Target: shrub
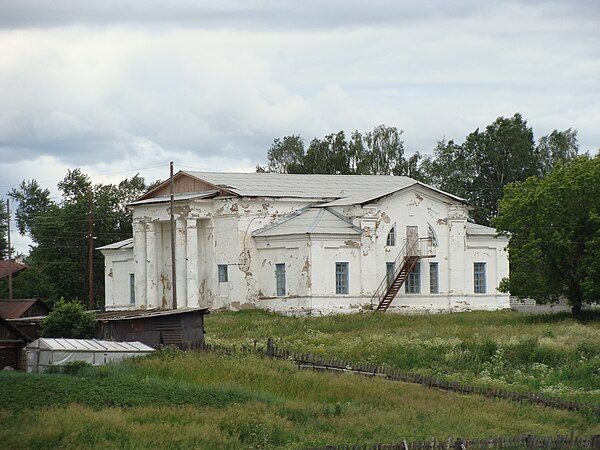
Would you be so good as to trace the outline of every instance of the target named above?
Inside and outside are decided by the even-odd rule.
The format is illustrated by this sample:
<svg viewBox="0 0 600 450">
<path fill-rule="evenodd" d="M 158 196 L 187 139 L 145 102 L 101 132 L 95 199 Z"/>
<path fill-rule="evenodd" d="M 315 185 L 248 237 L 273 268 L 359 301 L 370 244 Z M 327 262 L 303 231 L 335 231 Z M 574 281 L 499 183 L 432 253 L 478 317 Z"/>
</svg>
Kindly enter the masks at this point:
<svg viewBox="0 0 600 450">
<path fill-rule="evenodd" d="M 54 310 L 46 317 L 42 323 L 40 333 L 42 337 L 65 338 L 92 338 L 96 324 L 95 314 L 84 309 L 83 305 L 76 301 L 67 301 L 62 298 L 57 302 Z"/>
</svg>

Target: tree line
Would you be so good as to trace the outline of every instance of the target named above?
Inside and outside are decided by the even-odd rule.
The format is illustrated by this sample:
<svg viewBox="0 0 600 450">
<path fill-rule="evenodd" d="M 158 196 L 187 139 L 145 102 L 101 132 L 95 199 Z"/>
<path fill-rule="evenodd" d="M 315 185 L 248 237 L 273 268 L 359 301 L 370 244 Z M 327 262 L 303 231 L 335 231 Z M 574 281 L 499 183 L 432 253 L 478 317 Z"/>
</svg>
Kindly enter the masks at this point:
<svg viewBox="0 0 600 450">
<path fill-rule="evenodd" d="M 477 222 L 486 225 L 497 213 L 497 206 L 506 184 L 522 181 L 531 176 L 541 177 L 548 173 L 557 165 L 573 160 L 579 153 L 577 131 L 571 128 L 563 131 L 556 130 L 535 142 L 532 129 L 520 114 L 516 113 L 510 118 L 500 117 L 482 131 L 478 129 L 467 135 L 462 143 L 444 139 L 439 141 L 431 154 L 415 153 L 409 157 L 405 156 L 401 129 L 380 125 L 367 132 L 354 131 L 348 138 L 344 131 L 312 139 L 305 149 L 304 139 L 298 134 L 275 139 L 267 153 L 268 162 L 267 166 L 257 166 L 257 172 L 331 174 L 405 175 L 464 198 L 472 205 L 471 217 Z"/>
<path fill-rule="evenodd" d="M 18 232 L 29 237 L 32 243 L 26 262 L 29 268 L 13 279 L 14 298 L 39 298 L 53 302 L 60 298 L 85 300 L 88 296 L 87 268 L 88 217 L 90 194 L 92 198 L 93 238 L 94 248 L 132 237 L 132 214 L 126 205 L 140 196 L 159 182 L 148 184 L 139 174 L 115 184 L 92 184 L 90 178 L 79 169 L 69 170 L 64 178 L 57 185 L 62 197 L 57 200 L 52 199 L 50 191 L 42 188 L 36 180 L 22 181 L 18 187 L 12 189 L 7 195 L 18 204 L 14 214 Z M 93 276 L 94 298 L 99 299 L 101 307 L 104 296 L 104 262 L 100 252 L 93 251 Z M 7 298 L 7 281 L 0 281 L 0 298 Z M 7 257 L 7 246 L 4 246 L 3 260 Z M 7 223 L 0 220 L 0 225 Z"/>
</svg>

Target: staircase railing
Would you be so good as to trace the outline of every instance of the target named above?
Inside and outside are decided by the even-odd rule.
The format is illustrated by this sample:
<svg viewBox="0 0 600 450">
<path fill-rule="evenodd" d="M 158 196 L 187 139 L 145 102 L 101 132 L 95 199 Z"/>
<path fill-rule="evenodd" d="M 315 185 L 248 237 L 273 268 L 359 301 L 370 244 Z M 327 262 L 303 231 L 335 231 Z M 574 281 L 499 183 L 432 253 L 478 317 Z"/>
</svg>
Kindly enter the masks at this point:
<svg viewBox="0 0 600 450">
<path fill-rule="evenodd" d="M 405 243 L 394 262 L 394 271 L 392 279 L 392 283 L 398 276 L 403 267 L 406 260 L 409 256 L 416 256 L 421 257 L 425 252 L 425 256 L 430 254 L 432 241 L 431 237 L 426 238 L 406 239 Z M 386 273 L 378 287 L 371 298 L 370 305 L 371 310 L 376 309 L 380 302 L 387 292 L 390 286 L 387 270 Z M 421 243 L 425 241 L 429 243 L 429 244 L 424 252 L 422 252 Z"/>
</svg>

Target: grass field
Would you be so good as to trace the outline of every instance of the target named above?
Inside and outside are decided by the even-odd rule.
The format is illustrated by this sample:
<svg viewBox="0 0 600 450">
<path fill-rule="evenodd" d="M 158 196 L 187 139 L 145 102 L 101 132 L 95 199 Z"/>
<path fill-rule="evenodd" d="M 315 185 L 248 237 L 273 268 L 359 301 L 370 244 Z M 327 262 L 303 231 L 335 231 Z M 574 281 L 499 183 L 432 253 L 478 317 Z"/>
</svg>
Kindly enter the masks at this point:
<svg viewBox="0 0 600 450">
<path fill-rule="evenodd" d="M 235 313 L 223 312 L 209 315 L 206 319 L 207 342 L 253 346 L 255 340 L 262 344 L 271 335 L 280 347 L 296 351 L 360 362 L 378 363 L 473 384 L 533 392 L 585 402 L 600 403 L 600 315 L 589 315 L 577 321 L 568 314 L 542 315 L 524 315 L 510 311 L 462 313 L 458 314 L 409 316 L 389 314 L 361 314 L 300 318 L 286 317 L 258 310 Z"/>
<path fill-rule="evenodd" d="M 0 372 L 0 448 L 120 448 L 302 448 L 324 444 L 389 443 L 417 440 L 518 435 L 600 434 L 600 423 L 588 412 L 560 411 L 519 403 L 433 390 L 416 385 L 350 375 L 299 371 L 292 362 L 239 353 L 232 355 L 171 351 L 162 351 L 154 355 L 107 366 L 81 369 L 73 375 L 35 374 Z M 381 363 L 451 378 L 578 398 L 588 403 L 598 403 L 600 384 L 600 321 L 593 316 L 578 322 L 567 316 L 522 316 L 511 312 L 473 313 L 431 316 L 365 315 L 291 318 L 259 311 L 246 311 L 239 313 L 215 313 L 206 317 L 207 338 L 214 343 L 253 346 L 255 339 L 260 346 L 272 335 L 280 346 L 299 351 L 363 362 Z"/>
<path fill-rule="evenodd" d="M 437 391 L 414 385 L 343 374 L 339 375 L 300 371 L 289 361 L 274 360 L 241 354 L 231 356 L 201 353 L 189 353 L 164 357 L 141 358 L 118 365 L 84 369 L 76 376 L 40 374 L 0 373 L 0 441 L 5 448 L 301 448 L 312 445 L 392 442 L 454 437 L 467 437 L 527 434 L 548 435 L 575 433 L 581 435 L 600 433 L 597 419 L 586 414 L 546 409 L 528 405 Z"/>
</svg>

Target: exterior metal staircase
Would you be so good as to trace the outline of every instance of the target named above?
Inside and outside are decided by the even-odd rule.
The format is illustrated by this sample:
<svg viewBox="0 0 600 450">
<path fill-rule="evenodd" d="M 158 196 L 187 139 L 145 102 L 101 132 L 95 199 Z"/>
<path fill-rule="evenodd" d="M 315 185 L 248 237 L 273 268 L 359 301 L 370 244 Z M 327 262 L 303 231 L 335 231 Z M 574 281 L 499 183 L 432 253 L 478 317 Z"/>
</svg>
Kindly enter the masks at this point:
<svg viewBox="0 0 600 450">
<path fill-rule="evenodd" d="M 431 254 L 431 238 L 415 238 L 417 239 L 408 240 L 398 255 L 394 264 L 394 274 L 391 278 L 386 272 L 386 275 L 375 292 L 371 300 L 371 308 L 377 311 L 385 312 L 389 307 L 411 272 L 419 259 L 434 257 L 435 255 Z M 427 244 L 425 251 L 421 248 L 423 243 Z M 376 303 L 377 307 L 373 308 Z"/>
</svg>

